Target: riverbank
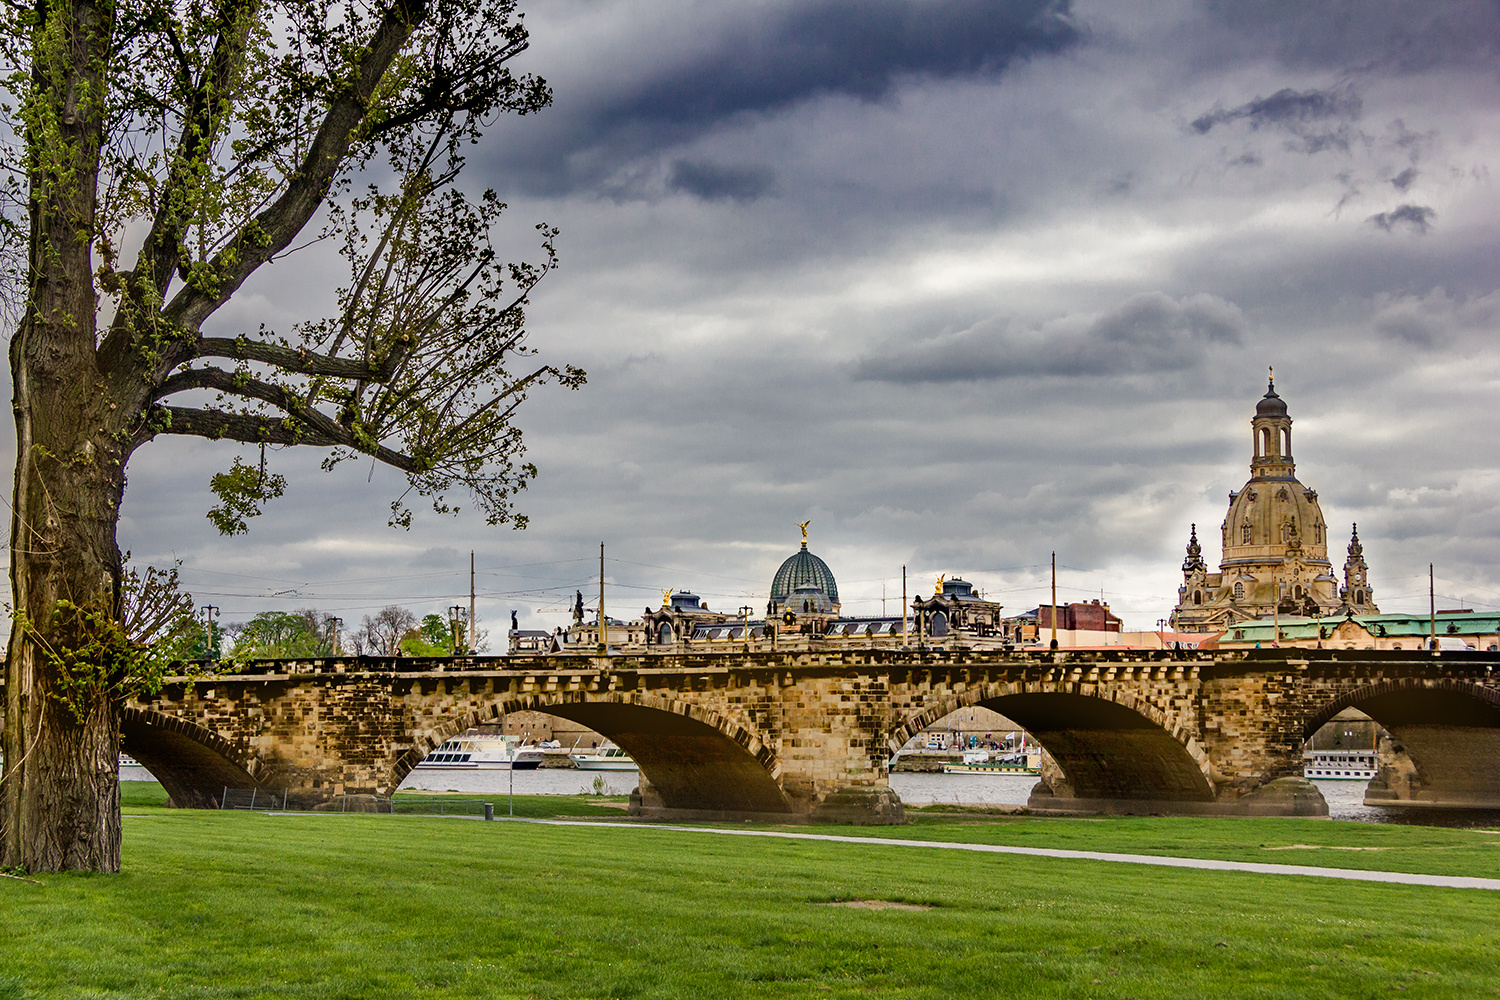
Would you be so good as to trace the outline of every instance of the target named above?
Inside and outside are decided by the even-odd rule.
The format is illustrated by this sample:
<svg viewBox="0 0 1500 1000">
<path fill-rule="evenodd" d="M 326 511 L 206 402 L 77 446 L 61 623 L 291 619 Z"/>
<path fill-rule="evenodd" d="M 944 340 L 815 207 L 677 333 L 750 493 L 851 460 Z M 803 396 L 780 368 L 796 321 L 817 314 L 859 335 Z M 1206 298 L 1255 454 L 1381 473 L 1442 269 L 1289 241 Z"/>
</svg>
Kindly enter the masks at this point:
<svg viewBox="0 0 1500 1000">
<path fill-rule="evenodd" d="M 646 827 L 550 827 L 459 819 L 167 810 L 140 803 L 133 790 L 126 809 L 123 876 L 38 876 L 39 885 L 0 878 L 0 997 L 357 997 L 391 995 L 454 998 L 893 996 L 936 1000 L 954 995 L 1052 997 L 1348 997 L 1404 991 L 1431 997 L 1487 996 L 1500 974 L 1488 934 L 1497 903 L 1489 892 L 984 854 L 939 849 L 696 835 Z M 1280 863 L 1493 875 L 1498 833 L 1301 820 L 1061 819 L 965 814 L 942 816 L 914 808 L 912 825 L 892 830 L 816 829 L 827 833 L 1199 856 L 1233 856 Z M 579 797 L 517 796 L 518 813 L 555 815 L 613 804 Z"/>
</svg>

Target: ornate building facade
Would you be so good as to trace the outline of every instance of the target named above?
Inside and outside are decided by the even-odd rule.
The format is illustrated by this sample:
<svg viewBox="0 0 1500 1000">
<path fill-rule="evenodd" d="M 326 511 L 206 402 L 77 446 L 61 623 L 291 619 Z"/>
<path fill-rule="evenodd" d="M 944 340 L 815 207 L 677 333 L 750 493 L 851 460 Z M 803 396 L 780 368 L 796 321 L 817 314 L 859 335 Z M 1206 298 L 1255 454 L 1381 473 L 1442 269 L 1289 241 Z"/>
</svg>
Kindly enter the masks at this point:
<svg viewBox="0 0 1500 1000">
<path fill-rule="evenodd" d="M 1283 614 L 1313 617 L 1378 614 L 1356 528 L 1349 543 L 1341 586 L 1328 557 L 1328 530 L 1315 491 L 1297 481 L 1292 451 L 1292 419 L 1272 380 L 1253 417 L 1251 477 L 1241 490 L 1230 493 L 1228 513 L 1221 527 L 1222 559 L 1217 573 L 1209 573 L 1194 524 L 1190 533 L 1178 603 L 1171 616 L 1171 624 L 1179 632 L 1223 632 L 1240 622 Z"/>
</svg>

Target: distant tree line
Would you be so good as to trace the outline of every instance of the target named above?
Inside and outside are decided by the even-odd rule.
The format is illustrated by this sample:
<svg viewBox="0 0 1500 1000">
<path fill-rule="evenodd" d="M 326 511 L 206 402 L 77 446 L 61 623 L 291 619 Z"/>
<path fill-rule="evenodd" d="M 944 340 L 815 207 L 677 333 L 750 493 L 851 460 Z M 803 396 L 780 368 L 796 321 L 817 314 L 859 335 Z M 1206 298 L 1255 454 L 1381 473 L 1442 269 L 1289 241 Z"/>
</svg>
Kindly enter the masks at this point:
<svg viewBox="0 0 1500 1000">
<path fill-rule="evenodd" d="M 451 656 L 455 649 L 454 624 L 439 614 L 428 614 L 419 619 L 412 611 L 394 604 L 364 618 L 357 628 L 342 634 L 337 616 L 308 607 L 290 612 L 265 611 L 244 622 L 228 624 L 222 631 L 229 644 L 215 652 L 239 659 L 331 656 L 341 655 L 412 656 Z M 201 628 L 195 650 L 197 656 L 208 656 L 208 637 Z M 458 645 L 462 647 L 467 621 L 458 622 Z M 483 648 L 483 634 L 479 645 L 468 644 L 471 649 Z"/>
</svg>

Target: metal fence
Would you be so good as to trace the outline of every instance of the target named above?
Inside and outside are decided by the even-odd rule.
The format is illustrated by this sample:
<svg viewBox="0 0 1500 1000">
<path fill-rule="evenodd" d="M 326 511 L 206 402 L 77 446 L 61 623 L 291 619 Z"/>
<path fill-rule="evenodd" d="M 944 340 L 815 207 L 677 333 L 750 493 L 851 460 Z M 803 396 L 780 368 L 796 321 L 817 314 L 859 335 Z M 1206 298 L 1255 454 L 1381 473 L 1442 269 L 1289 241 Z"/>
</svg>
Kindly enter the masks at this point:
<svg viewBox="0 0 1500 1000">
<path fill-rule="evenodd" d="M 237 789 L 225 787 L 221 797 L 220 809 L 237 809 L 252 810 L 256 809 L 285 811 L 287 807 L 287 790 L 283 789 L 279 793 L 275 790 L 253 788 L 245 789 Z"/>
<path fill-rule="evenodd" d="M 312 807 L 316 811 L 327 812 L 443 816 L 469 816 L 493 819 L 493 803 L 482 799 L 439 796 L 400 795 L 395 797 L 364 794 L 344 794 Z M 273 790 L 253 788 L 226 788 L 222 791 L 220 809 L 287 811 L 291 809 L 308 809 L 306 805 L 289 806 L 288 790 Z"/>
<path fill-rule="evenodd" d="M 492 804 L 478 799 L 465 799 L 448 796 L 415 796 L 401 795 L 389 799 L 390 812 L 403 815 L 470 816 L 480 816 L 493 815 L 492 811 L 487 812 L 486 806 L 493 808 Z"/>
</svg>

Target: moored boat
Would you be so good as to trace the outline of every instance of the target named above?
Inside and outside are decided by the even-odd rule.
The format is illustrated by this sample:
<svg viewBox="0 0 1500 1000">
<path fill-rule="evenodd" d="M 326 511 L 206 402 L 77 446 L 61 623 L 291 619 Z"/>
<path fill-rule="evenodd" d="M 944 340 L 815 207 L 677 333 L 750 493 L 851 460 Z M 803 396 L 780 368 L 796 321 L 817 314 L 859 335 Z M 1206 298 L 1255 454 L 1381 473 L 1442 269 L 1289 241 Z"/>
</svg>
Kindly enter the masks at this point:
<svg viewBox="0 0 1500 1000">
<path fill-rule="evenodd" d="M 1304 752 L 1304 777 L 1310 780 L 1334 780 L 1367 781 L 1375 778 L 1378 772 L 1378 764 L 1374 750 L 1309 750 Z"/>
<path fill-rule="evenodd" d="M 943 772 L 948 774 L 985 773 L 1040 774 L 1040 753 L 1020 751 L 1011 753 L 994 754 L 983 750 L 965 750 L 961 763 L 947 763 L 943 765 Z"/>
<path fill-rule="evenodd" d="M 543 751 L 538 747 L 526 744 L 515 736 L 487 735 L 471 732 L 451 739 L 436 748 L 415 766 L 415 770 L 527 770 L 539 768 L 543 759 Z"/>
<path fill-rule="evenodd" d="M 611 742 L 606 740 L 602 745 L 587 751 L 574 751 L 569 755 L 575 766 L 581 770 L 637 770 L 638 766 L 623 749 Z"/>
</svg>

